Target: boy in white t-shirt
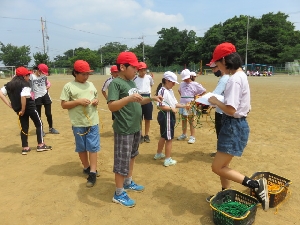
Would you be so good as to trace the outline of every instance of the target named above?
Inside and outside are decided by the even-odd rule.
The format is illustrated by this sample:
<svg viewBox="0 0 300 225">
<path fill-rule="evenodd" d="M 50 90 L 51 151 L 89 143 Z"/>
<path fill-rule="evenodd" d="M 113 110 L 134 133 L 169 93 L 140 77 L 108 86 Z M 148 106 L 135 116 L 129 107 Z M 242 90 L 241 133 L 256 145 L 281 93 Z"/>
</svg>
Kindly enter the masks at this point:
<svg viewBox="0 0 300 225">
<path fill-rule="evenodd" d="M 138 89 L 140 95 L 144 97 L 149 97 L 150 99 L 151 93 L 151 89 L 154 83 L 153 79 L 150 75 L 146 74 L 147 70 L 147 66 L 145 62 L 141 62 L 139 63 L 138 72 L 138 76 L 134 77 L 134 81 Z M 142 125 L 141 128 L 141 136 L 140 143 L 144 142 L 149 143 L 150 141 L 149 135 L 150 125 L 150 121 L 152 120 L 152 116 L 153 108 L 152 102 L 150 102 L 150 103 L 142 105 L 142 117 L 145 121 L 145 132 L 143 137 L 142 132 Z"/>
</svg>

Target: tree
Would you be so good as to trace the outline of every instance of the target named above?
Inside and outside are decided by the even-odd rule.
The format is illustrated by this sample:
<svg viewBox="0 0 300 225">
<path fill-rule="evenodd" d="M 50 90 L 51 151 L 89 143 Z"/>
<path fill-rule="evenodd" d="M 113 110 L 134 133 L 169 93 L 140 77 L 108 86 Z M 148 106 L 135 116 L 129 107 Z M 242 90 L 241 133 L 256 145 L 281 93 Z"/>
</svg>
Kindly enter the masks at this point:
<svg viewBox="0 0 300 225">
<path fill-rule="evenodd" d="M 116 60 L 120 52 L 122 52 L 128 50 L 128 49 L 127 45 L 122 45 L 121 43 L 117 42 L 111 42 L 107 43 L 103 46 L 99 48 L 97 52 L 100 57 L 101 59 L 102 57 L 102 65 L 112 65 L 116 64 Z"/>
<path fill-rule="evenodd" d="M 45 53 L 38 52 L 35 54 L 33 54 L 33 57 L 35 62 L 34 62 L 36 66 L 40 64 L 41 63 L 43 63 L 49 66 L 50 60 L 49 61 L 49 56 Z"/>
<path fill-rule="evenodd" d="M 1 49 L 0 56 L 0 61 L 2 61 L 5 66 L 17 66 L 15 67 L 22 66 L 28 66 L 29 62 L 31 61 L 30 52 L 30 47 L 25 45 L 20 47 L 11 45 L 12 44 L 8 44 L 5 46 L 1 41 L 0 43 L 0 51 Z"/>
<path fill-rule="evenodd" d="M 88 49 L 90 48 L 83 49 L 85 48 L 78 48 L 80 49 L 76 49 L 76 54 L 73 54 L 75 55 L 68 60 L 72 63 L 70 64 L 73 65 L 76 60 L 84 60 L 88 62 L 91 68 L 95 69 L 100 67 L 102 66 L 100 60 L 100 58 L 97 52 L 97 51 Z"/>
<path fill-rule="evenodd" d="M 143 61 L 143 49 L 144 47 L 144 52 L 145 62 L 149 64 L 150 64 L 149 57 L 149 55 L 153 47 L 152 46 L 143 44 L 143 42 L 140 43 L 140 44 L 133 48 L 130 48 L 129 50 L 135 53 L 139 61 Z"/>
</svg>

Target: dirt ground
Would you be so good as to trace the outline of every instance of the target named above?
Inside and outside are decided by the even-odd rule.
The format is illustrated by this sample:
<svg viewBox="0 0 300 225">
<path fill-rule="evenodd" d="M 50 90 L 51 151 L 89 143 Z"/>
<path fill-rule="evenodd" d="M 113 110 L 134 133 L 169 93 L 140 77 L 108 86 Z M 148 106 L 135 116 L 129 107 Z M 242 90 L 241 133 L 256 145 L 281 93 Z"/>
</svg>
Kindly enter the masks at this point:
<svg viewBox="0 0 300 225">
<path fill-rule="evenodd" d="M 113 137 L 111 116 L 101 92 L 102 85 L 107 76 L 94 75 L 89 78 L 95 85 L 98 90 L 100 102 L 99 106 L 101 150 L 98 156 L 98 170 L 101 175 L 93 188 L 86 188 L 86 180 L 78 156 L 74 151 L 74 140 L 67 111 L 61 108 L 59 98 L 63 85 L 74 78 L 70 75 L 52 75 L 48 78 L 52 84 L 50 94 L 53 100 L 52 111 L 55 128 L 60 131 L 59 135 L 47 134 L 45 138 L 46 143 L 53 146 L 53 150 L 46 152 L 36 152 L 36 139 L 34 125 L 30 123 L 29 143 L 33 150 L 27 156 L 21 155 L 20 131 L 16 114 L 1 102 L 1 107 L 0 160 L 1 164 L 0 183 L 0 193 L 2 193 L 0 208 L 0 224 L 8 225 L 13 224 L 34 225 L 63 224 L 79 225 L 86 224 L 138 224 L 196 224 L 208 225 L 212 224 L 212 211 L 204 198 L 221 190 L 219 178 L 211 170 L 212 158 L 208 155 L 216 150 L 216 136 L 211 122 L 206 122 L 205 116 L 201 119 L 203 127 L 196 129 L 196 143 L 191 145 L 184 141 L 174 140 L 172 157 L 178 161 L 177 165 L 167 168 L 163 166 L 163 161 L 155 161 L 153 157 L 156 151 L 159 134 L 159 128 L 156 118 L 158 109 L 154 110 L 150 134 L 151 142 L 140 145 L 140 154 L 137 158 L 134 170 L 134 180 L 138 183 L 145 185 L 145 191 L 141 193 L 129 193 L 130 197 L 137 201 L 135 208 L 127 208 L 112 202 L 115 185 L 112 171 L 113 161 Z M 300 76 L 276 75 L 272 77 L 249 77 L 252 109 L 248 119 L 251 131 L 249 141 L 242 157 L 233 159 L 231 167 L 250 177 L 255 171 L 268 171 L 292 180 L 289 197 L 279 206 L 277 215 L 275 207 L 265 213 L 259 205 L 254 223 L 258 225 L 281 224 L 299 224 L 300 198 L 298 191 L 300 187 L 299 167 L 300 157 L 299 149 L 300 145 L 300 107 L 297 99 L 300 95 Z M 218 79 L 211 74 L 197 77 L 197 81 L 210 91 L 214 90 Z M 239 184 L 232 183 L 232 188 L 246 193 L 246 188 Z M 163 74 L 155 74 L 154 92 Z M 181 124 L 175 128 L 175 138 L 181 134 Z M 48 132 L 48 124 L 43 114 L 44 130 Z M 10 79 L 0 79 L 1 88 Z M 174 89 L 177 94 L 178 84 Z"/>
</svg>

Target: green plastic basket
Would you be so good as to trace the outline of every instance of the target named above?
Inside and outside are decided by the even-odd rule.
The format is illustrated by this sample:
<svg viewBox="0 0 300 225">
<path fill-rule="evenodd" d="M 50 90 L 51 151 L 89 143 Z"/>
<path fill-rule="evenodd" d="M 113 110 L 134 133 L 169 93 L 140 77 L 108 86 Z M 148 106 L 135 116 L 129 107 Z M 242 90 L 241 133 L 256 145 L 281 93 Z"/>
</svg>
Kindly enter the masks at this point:
<svg viewBox="0 0 300 225">
<path fill-rule="evenodd" d="M 212 208 L 213 216 L 213 222 L 217 225 L 249 225 L 253 224 L 256 215 L 258 200 L 255 198 L 251 196 L 235 190 L 229 189 L 217 193 L 211 200 L 210 203 L 210 207 Z M 244 215 L 240 217 L 235 217 L 225 212 L 221 211 L 216 207 L 214 206 L 221 204 L 228 199 L 232 200 L 231 201 L 240 203 L 248 206 L 252 205 Z"/>
</svg>

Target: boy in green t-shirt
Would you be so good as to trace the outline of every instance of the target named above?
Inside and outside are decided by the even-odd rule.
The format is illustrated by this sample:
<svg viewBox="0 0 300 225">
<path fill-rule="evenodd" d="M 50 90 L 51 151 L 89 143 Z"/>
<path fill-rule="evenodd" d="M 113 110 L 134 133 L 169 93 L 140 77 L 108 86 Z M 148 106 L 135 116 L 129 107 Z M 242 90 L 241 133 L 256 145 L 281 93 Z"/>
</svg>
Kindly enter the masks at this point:
<svg viewBox="0 0 300 225">
<path fill-rule="evenodd" d="M 142 114 L 141 105 L 149 103 L 151 101 L 150 97 L 144 98 L 138 93 L 138 90 L 135 84 L 132 80 L 135 76 L 139 63 L 135 54 L 131 52 L 121 52 L 117 59 L 117 65 L 119 72 L 119 76 L 112 81 L 109 86 L 107 99 L 108 107 L 115 117 L 113 124 L 114 134 L 114 164 L 113 171 L 115 174 L 115 178 L 116 190 L 112 201 L 118 203 L 127 207 L 131 207 L 135 206 L 135 201 L 129 198 L 125 190 L 141 192 L 144 190 L 144 186 L 136 184 L 132 179 L 132 174 L 135 157 L 139 154 L 138 149 L 141 136 L 141 116 Z M 159 102 L 163 101 L 161 96 L 154 96 L 152 99 Z"/>
<path fill-rule="evenodd" d="M 77 60 L 74 64 L 74 68 L 72 73 L 75 78 L 75 80 L 68 83 L 64 86 L 60 97 L 61 101 L 61 105 L 63 109 L 68 109 L 69 117 L 71 121 L 73 133 L 74 134 L 76 147 L 74 152 L 78 152 L 80 160 L 84 167 L 83 172 L 88 175 L 86 186 L 91 187 L 95 185 L 97 173 L 96 166 L 97 168 L 97 153 L 100 149 L 99 120 L 97 109 L 98 101 L 98 97 L 97 90 L 92 82 L 87 81 L 91 72 L 89 64 L 83 60 Z"/>
</svg>

